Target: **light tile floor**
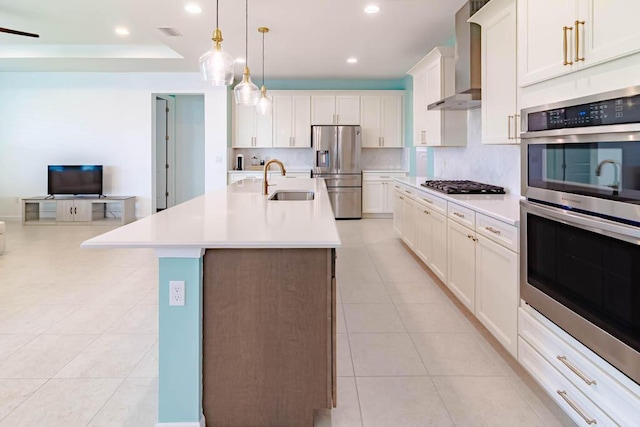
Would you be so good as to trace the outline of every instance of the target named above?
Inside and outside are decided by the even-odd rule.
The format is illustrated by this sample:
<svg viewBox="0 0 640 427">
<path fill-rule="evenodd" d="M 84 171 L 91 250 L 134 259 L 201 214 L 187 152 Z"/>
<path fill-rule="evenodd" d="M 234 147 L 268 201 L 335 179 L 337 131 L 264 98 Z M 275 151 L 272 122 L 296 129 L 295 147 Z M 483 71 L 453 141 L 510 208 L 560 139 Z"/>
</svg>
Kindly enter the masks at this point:
<svg viewBox="0 0 640 427">
<path fill-rule="evenodd" d="M 79 242 L 108 230 L 104 227 L 74 226 L 24 226 L 11 222 L 7 224 L 7 252 L 0 256 L 0 427 L 33 426 L 154 426 L 157 404 L 157 260 L 151 250 L 80 250 Z M 339 317 L 338 322 L 338 409 L 318 413 L 317 427 L 424 426 L 557 426 L 574 424 L 518 365 L 431 274 L 410 253 L 393 234 L 391 220 L 340 221 L 338 225 L 344 245 L 338 252 Z"/>
</svg>

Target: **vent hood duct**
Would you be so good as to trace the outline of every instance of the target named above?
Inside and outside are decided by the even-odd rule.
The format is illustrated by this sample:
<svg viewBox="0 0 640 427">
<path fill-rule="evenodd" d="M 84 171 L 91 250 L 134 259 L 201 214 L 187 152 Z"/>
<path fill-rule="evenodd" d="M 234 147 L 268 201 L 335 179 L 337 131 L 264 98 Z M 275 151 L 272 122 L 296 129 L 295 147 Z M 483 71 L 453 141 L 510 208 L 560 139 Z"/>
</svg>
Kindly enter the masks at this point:
<svg viewBox="0 0 640 427">
<path fill-rule="evenodd" d="M 466 22 L 470 17 L 489 1 L 487 0 L 470 0 L 455 14 L 455 36 L 456 40 L 455 51 L 455 95 L 428 105 L 427 110 L 466 110 L 480 107 L 481 103 L 481 29 L 478 24 Z"/>
</svg>

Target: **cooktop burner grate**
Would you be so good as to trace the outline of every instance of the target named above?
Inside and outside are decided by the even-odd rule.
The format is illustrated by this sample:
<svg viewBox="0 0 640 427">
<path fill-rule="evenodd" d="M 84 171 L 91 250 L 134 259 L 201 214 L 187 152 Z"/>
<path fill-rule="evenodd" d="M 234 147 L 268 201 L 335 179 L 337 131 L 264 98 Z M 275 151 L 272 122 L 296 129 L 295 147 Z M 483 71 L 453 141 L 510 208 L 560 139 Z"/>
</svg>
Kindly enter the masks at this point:
<svg viewBox="0 0 640 427">
<path fill-rule="evenodd" d="M 428 180 L 420 185 L 448 194 L 505 194 L 504 188 L 472 181 L 464 180 Z"/>
</svg>

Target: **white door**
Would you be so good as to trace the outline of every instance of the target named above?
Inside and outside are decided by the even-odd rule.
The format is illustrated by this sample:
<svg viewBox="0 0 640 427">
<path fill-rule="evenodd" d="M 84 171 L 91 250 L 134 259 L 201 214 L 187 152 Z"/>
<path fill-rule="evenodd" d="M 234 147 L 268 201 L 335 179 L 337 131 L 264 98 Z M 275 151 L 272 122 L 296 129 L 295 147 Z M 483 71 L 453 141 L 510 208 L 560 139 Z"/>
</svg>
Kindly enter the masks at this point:
<svg viewBox="0 0 640 427">
<path fill-rule="evenodd" d="M 441 58 L 426 65 L 426 83 L 427 87 L 426 94 L 426 101 L 427 105 L 442 99 L 443 97 L 443 88 L 442 83 L 443 75 L 443 65 Z M 426 111 L 426 142 L 428 146 L 438 146 L 442 145 L 442 111 Z"/>
<path fill-rule="evenodd" d="M 255 140 L 256 116 L 254 107 L 248 106 L 239 106 L 235 105 L 235 132 L 233 146 L 239 148 L 245 148 L 254 146 Z"/>
<path fill-rule="evenodd" d="M 156 189 L 156 210 L 167 209 L 168 185 L 167 175 L 168 161 L 168 142 L 169 138 L 168 125 L 168 100 L 156 96 L 155 107 L 156 114 L 155 147 L 156 155 L 155 164 L 156 176 L 155 174 Z"/>
<path fill-rule="evenodd" d="M 297 95 L 291 97 L 293 106 L 293 130 L 292 134 L 293 138 L 293 145 L 296 147 L 311 147 L 311 97 L 307 95 Z"/>
<path fill-rule="evenodd" d="M 392 96 L 384 96 L 380 97 L 381 101 L 381 114 L 380 118 L 381 124 L 381 128 L 382 146 L 387 147 L 402 147 L 403 143 L 402 132 L 403 128 L 402 115 L 402 107 L 403 97 L 399 95 Z"/>
<path fill-rule="evenodd" d="M 92 219 L 92 203 L 89 201 L 75 200 L 73 208 L 73 222 L 90 222 Z"/>
<path fill-rule="evenodd" d="M 413 138 L 414 146 L 426 146 L 426 114 L 427 110 L 426 91 L 426 69 L 423 67 L 422 69 L 417 71 L 413 78 Z"/>
<path fill-rule="evenodd" d="M 329 125 L 336 124 L 336 97 L 332 95 L 315 95 L 311 97 L 311 125 Z"/>
<path fill-rule="evenodd" d="M 418 208 L 416 217 L 415 236 L 415 245 L 414 249 L 419 258 L 421 258 L 426 265 L 429 265 L 432 256 L 431 252 L 432 244 L 432 235 L 431 230 L 432 226 L 431 215 L 431 211 L 424 208 Z"/>
<path fill-rule="evenodd" d="M 73 211 L 74 205 L 74 200 L 56 200 L 56 222 L 72 222 L 74 219 L 74 215 Z"/>
<path fill-rule="evenodd" d="M 363 213 L 383 213 L 383 187 L 386 187 L 382 181 L 365 181 L 362 186 L 363 196 L 362 194 L 363 202 Z"/>
<path fill-rule="evenodd" d="M 514 0 L 505 7 L 498 10 L 490 9 L 494 14 L 482 24 L 482 144 L 498 144 L 517 143 L 516 134 L 517 95 L 516 42 L 516 4 Z M 491 3 L 485 7 L 492 7 Z"/>
<path fill-rule="evenodd" d="M 273 147 L 290 147 L 293 142 L 293 131 L 292 133 L 293 125 L 292 117 L 293 119 L 292 96 L 276 95 L 273 98 Z"/>
<path fill-rule="evenodd" d="M 413 250 L 415 246 L 415 228 L 417 213 L 417 208 L 414 202 L 408 198 L 404 197 L 404 207 L 403 230 L 403 238 L 405 242 Z"/>
<path fill-rule="evenodd" d="M 255 132 L 254 147 L 273 147 L 273 118 L 272 114 L 266 115 L 260 115 L 255 113 L 255 107 L 249 107 L 254 110 L 255 122 Z"/>
<path fill-rule="evenodd" d="M 362 147 L 381 147 L 381 96 L 360 96 L 361 104 L 361 116 L 360 123 L 362 131 L 361 135 Z"/>
<path fill-rule="evenodd" d="M 393 213 L 394 207 L 394 186 L 392 181 L 383 181 L 383 213 Z"/>
<path fill-rule="evenodd" d="M 577 15 L 577 7 L 576 0 L 519 0 L 518 5 L 518 64 L 519 76 L 518 81 L 521 87 L 572 71 L 572 65 L 564 62 L 573 63 L 573 38 L 575 34 L 574 22 Z M 563 31 L 564 26 L 573 28 L 573 30 Z M 566 52 L 565 50 L 564 36 L 566 32 Z"/>
<path fill-rule="evenodd" d="M 432 244 L 430 262 L 427 266 L 446 284 L 447 282 L 447 264 L 448 260 L 447 241 L 447 218 L 443 215 L 433 211 L 431 211 L 431 246 Z"/>
<path fill-rule="evenodd" d="M 471 312 L 475 314 L 475 261 L 475 232 L 459 224 L 452 220 L 448 220 L 448 287 Z"/>
<path fill-rule="evenodd" d="M 402 237 L 404 225 L 403 226 L 404 218 L 404 198 L 400 192 L 401 191 L 393 191 L 394 195 L 393 223 L 394 229 L 399 237 Z"/>
<path fill-rule="evenodd" d="M 518 255 L 482 236 L 478 236 L 478 242 L 476 254 L 476 316 L 513 356 L 517 358 L 517 328 L 518 292 L 519 285 L 518 276 Z"/>
<path fill-rule="evenodd" d="M 636 0 L 579 0 L 579 21 L 585 21 L 579 27 L 578 33 L 580 45 L 578 56 L 583 57 L 585 61 L 578 61 L 578 65 L 591 65 L 635 52 L 640 51 L 640 25 L 638 25 L 638 16 L 640 16 L 640 3 Z"/>
<path fill-rule="evenodd" d="M 336 101 L 335 106 L 337 124 L 344 125 L 360 125 L 360 97 L 356 95 L 341 95 L 335 97 Z"/>
</svg>

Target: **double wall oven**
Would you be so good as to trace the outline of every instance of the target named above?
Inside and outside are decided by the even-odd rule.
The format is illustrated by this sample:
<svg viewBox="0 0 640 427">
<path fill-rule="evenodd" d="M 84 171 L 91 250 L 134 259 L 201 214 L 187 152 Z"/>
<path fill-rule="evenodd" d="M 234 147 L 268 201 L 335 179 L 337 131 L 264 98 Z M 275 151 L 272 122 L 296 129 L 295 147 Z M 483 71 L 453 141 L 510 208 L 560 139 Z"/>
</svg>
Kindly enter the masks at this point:
<svg viewBox="0 0 640 427">
<path fill-rule="evenodd" d="M 526 200 L 521 201 L 521 297 L 530 305 L 636 382 L 640 384 L 640 86 L 554 104 L 522 110 L 522 190 Z"/>
</svg>

